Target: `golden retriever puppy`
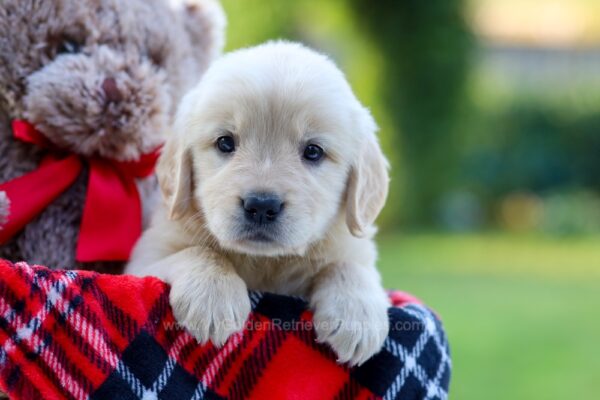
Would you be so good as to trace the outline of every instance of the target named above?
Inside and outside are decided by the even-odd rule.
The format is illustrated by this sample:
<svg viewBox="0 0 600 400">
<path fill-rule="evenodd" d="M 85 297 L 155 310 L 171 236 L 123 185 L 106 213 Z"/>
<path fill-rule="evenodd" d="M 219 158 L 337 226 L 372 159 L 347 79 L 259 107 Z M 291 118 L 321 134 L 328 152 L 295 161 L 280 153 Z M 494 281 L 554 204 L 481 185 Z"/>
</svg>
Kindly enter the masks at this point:
<svg viewBox="0 0 600 400">
<path fill-rule="evenodd" d="M 359 103 L 341 71 L 326 57 L 298 44 L 286 42 L 270 42 L 263 45 L 230 53 L 214 63 L 197 86 L 183 100 L 177 115 L 173 135 L 165 147 L 157 170 L 164 198 L 151 226 L 143 235 L 135 249 L 126 273 L 159 277 L 171 285 L 170 301 L 176 318 L 202 342 L 210 341 L 219 346 L 233 333 L 242 330 L 251 308 L 247 289 L 307 297 L 314 312 L 314 325 L 319 341 L 329 343 L 342 362 L 358 365 L 379 351 L 388 332 L 388 300 L 375 267 L 376 253 L 373 222 L 384 205 L 388 188 L 387 163 L 381 151 L 375 134 L 377 127 L 368 110 Z"/>
</svg>

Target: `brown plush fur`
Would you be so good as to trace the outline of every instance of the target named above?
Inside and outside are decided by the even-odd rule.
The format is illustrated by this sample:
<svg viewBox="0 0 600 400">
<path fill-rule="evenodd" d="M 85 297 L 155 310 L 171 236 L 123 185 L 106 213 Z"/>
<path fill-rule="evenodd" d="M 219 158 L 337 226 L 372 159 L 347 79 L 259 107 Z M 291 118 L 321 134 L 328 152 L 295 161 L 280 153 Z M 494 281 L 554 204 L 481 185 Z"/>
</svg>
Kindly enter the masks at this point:
<svg viewBox="0 0 600 400">
<path fill-rule="evenodd" d="M 0 0 L 0 184 L 36 169 L 43 154 L 39 148 L 16 141 L 12 137 L 10 124 L 13 119 L 25 119 L 32 123 L 57 146 L 84 156 L 96 155 L 119 160 L 135 160 L 142 154 L 153 150 L 163 142 L 177 103 L 187 89 L 195 83 L 222 46 L 224 19 L 219 5 L 210 0 Z M 0 258 L 44 264 L 56 268 L 83 268 L 109 272 L 119 272 L 123 265 L 119 262 L 77 263 L 74 258 L 87 185 L 87 174 L 83 173 L 74 184 L 10 242 L 0 247 Z M 154 191 L 154 178 L 140 183 L 143 202 L 147 204 Z M 11 212 L 6 199 L 0 194 L 0 217 Z M 107 79 L 113 79 L 118 93 L 107 91 L 103 85 Z"/>
</svg>

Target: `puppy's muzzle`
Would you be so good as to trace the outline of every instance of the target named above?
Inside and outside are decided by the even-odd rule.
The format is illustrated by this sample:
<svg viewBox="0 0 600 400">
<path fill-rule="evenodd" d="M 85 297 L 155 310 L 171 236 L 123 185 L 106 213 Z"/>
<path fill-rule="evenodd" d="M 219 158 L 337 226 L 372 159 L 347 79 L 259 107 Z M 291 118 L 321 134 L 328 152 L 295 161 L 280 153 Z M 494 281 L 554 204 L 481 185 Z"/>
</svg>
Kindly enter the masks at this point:
<svg viewBox="0 0 600 400">
<path fill-rule="evenodd" d="M 242 199 L 242 207 L 243 207 L 246 220 L 252 223 L 261 225 L 275 222 L 283 210 L 284 204 L 280 197 L 271 193 L 253 193 Z"/>
</svg>

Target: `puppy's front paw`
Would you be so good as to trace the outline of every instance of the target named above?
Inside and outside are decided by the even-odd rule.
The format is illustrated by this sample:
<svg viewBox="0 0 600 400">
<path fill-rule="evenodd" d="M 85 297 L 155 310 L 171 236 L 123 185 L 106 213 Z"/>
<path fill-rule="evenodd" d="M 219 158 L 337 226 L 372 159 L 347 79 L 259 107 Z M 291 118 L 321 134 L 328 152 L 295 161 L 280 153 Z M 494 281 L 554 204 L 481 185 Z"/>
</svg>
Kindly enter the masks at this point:
<svg viewBox="0 0 600 400">
<path fill-rule="evenodd" d="M 385 298 L 370 298 L 366 296 L 358 297 L 345 297 L 332 292 L 315 302 L 314 324 L 318 341 L 328 343 L 336 353 L 340 363 L 347 363 L 351 366 L 360 365 L 380 351 L 389 332 L 389 323 L 387 311 L 389 304 Z"/>
<path fill-rule="evenodd" d="M 170 301 L 175 318 L 184 327 L 201 343 L 205 343 L 210 340 L 215 346 L 222 346 L 231 335 L 242 330 L 251 310 L 251 306 L 246 286 L 242 279 L 233 273 L 228 275 L 187 277 L 176 280 L 172 286 L 170 294 Z"/>
</svg>

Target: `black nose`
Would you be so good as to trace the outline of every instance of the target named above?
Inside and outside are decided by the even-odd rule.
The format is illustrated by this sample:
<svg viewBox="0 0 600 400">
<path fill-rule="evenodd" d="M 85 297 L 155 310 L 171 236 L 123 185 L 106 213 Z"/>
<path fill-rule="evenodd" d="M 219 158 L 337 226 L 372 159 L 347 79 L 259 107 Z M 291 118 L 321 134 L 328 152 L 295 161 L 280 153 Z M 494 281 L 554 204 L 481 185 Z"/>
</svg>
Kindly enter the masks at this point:
<svg viewBox="0 0 600 400">
<path fill-rule="evenodd" d="M 271 194 L 252 194 L 242 200 L 242 204 L 245 211 L 245 215 L 248 220 L 255 223 L 269 223 L 275 221 L 283 208 L 283 203 L 278 195 Z"/>
</svg>

